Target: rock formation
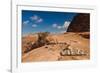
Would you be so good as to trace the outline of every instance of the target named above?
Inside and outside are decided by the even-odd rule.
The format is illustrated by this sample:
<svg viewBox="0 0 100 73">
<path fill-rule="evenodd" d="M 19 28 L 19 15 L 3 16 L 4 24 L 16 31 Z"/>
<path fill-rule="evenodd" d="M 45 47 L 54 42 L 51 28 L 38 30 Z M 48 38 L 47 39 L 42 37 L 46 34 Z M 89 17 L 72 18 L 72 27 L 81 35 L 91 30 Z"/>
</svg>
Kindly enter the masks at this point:
<svg viewBox="0 0 100 73">
<path fill-rule="evenodd" d="M 90 14 L 88 13 L 80 13 L 78 14 L 74 17 L 67 30 L 67 32 L 89 32 L 90 30 Z"/>
</svg>

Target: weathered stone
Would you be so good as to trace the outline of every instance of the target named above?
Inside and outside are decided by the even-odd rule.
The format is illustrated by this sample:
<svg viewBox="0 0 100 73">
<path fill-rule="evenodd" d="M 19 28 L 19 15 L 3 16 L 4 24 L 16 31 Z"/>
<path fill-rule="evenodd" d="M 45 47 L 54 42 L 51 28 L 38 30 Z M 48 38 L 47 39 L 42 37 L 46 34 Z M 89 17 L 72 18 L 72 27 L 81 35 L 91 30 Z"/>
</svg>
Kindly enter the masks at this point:
<svg viewBox="0 0 100 73">
<path fill-rule="evenodd" d="M 74 17 L 67 30 L 67 32 L 89 32 L 90 30 L 90 14 L 88 13 L 80 13 L 78 14 Z"/>
</svg>

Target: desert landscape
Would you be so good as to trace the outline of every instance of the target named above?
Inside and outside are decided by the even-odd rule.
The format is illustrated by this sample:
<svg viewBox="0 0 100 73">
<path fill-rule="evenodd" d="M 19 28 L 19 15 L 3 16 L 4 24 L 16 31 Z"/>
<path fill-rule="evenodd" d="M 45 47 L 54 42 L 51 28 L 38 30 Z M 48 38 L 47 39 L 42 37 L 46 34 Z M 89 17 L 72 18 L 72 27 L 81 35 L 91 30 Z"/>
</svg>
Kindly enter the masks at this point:
<svg viewBox="0 0 100 73">
<path fill-rule="evenodd" d="M 60 61 L 77 60 L 89 60 L 90 58 L 90 15 L 87 13 L 80 13 L 76 15 L 73 19 L 68 27 L 69 28 L 65 31 L 67 32 L 60 33 L 56 33 L 46 32 L 47 31 L 43 32 L 39 32 L 33 33 L 26 35 L 22 36 L 22 61 L 23 63 L 28 62 L 33 62 L 50 61 Z"/>
</svg>

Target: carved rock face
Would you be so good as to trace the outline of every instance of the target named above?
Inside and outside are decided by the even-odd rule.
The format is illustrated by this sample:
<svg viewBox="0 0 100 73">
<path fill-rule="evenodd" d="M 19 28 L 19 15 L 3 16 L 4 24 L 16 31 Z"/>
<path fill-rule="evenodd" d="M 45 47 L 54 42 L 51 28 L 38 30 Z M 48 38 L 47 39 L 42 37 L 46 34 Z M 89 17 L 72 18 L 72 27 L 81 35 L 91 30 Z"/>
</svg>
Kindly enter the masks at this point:
<svg viewBox="0 0 100 73">
<path fill-rule="evenodd" d="M 88 13 L 80 13 L 76 15 L 73 19 L 67 30 L 67 32 L 89 32 L 90 30 L 90 14 Z"/>
</svg>

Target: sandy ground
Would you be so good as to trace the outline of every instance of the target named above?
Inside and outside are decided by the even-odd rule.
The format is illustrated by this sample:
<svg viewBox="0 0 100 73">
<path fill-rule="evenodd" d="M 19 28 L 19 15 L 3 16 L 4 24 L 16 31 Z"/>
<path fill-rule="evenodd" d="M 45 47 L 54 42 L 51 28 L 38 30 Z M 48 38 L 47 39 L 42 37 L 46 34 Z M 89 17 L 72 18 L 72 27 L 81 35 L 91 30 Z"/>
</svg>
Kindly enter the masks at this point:
<svg viewBox="0 0 100 73">
<path fill-rule="evenodd" d="M 41 47 L 39 47 L 30 51 L 26 53 L 23 53 L 26 49 L 25 46 L 27 45 L 26 42 L 30 42 L 28 41 L 35 42 L 37 40 L 37 36 L 31 35 L 33 36 L 27 36 L 22 38 L 22 58 L 22 62 L 33 62 L 37 61 L 35 62 L 40 61 L 60 61 L 67 60 L 65 61 L 70 60 L 89 60 L 90 58 L 90 45 L 89 38 L 85 38 L 81 35 L 89 35 L 89 32 L 80 33 L 76 33 L 68 32 L 70 33 L 56 34 L 57 35 L 52 34 L 51 36 L 51 34 L 45 39 L 48 39 L 51 43 L 53 42 L 57 44 L 53 44 L 45 45 Z M 77 54 L 73 55 L 61 55 L 61 53 L 66 46 L 68 46 L 69 44 L 69 47 L 68 48 L 72 50 L 72 52 L 76 50 L 80 51 L 84 53 L 86 54 L 84 55 L 75 55 Z M 60 43 L 68 43 L 66 44 L 58 44 Z"/>
</svg>

